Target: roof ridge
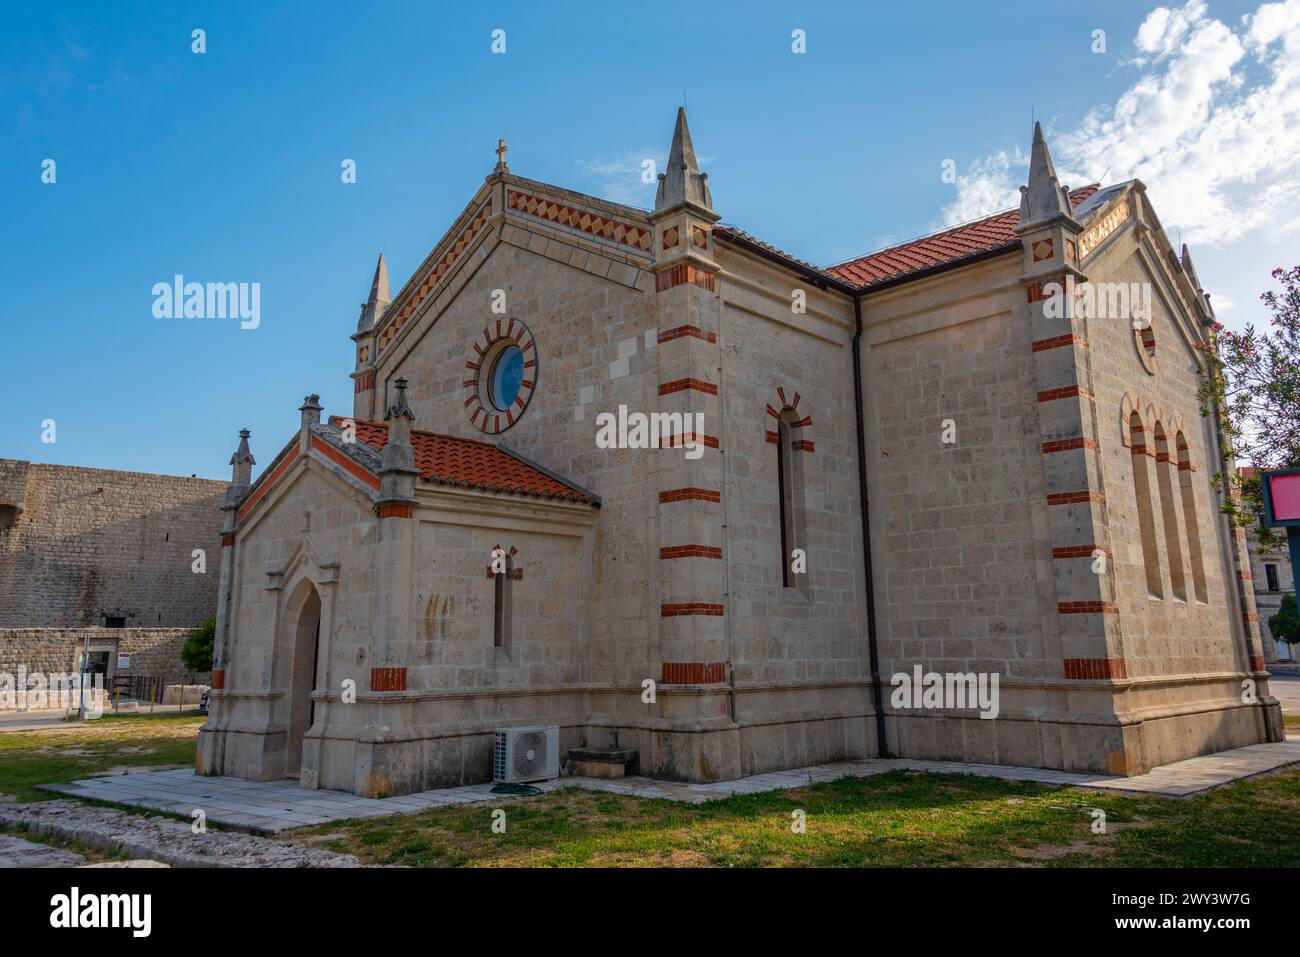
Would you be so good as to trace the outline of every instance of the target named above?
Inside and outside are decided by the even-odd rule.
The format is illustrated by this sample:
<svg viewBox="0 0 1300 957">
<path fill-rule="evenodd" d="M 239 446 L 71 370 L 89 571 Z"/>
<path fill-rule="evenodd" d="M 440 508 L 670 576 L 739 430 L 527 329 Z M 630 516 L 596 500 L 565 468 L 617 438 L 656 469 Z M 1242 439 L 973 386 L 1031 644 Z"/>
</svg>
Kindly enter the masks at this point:
<svg viewBox="0 0 1300 957">
<path fill-rule="evenodd" d="M 921 234 L 904 241 L 875 249 L 840 262 L 833 263 L 821 268 L 828 270 L 838 268 L 868 258 L 913 245 L 922 241 L 939 239 L 950 233 L 971 228 L 992 220 L 1018 213 L 1014 206 L 998 212 L 959 223 L 937 231 Z M 1070 189 L 1072 202 L 1075 194 L 1091 189 L 1096 190 L 1100 189 L 1100 182 L 1094 182 L 1085 186 Z"/>
<path fill-rule="evenodd" d="M 427 430 L 412 428 L 411 433 L 443 439 L 466 444 L 471 444 L 491 448 L 499 448 L 499 446 L 480 440 L 444 433 Z M 330 421 L 341 420 L 349 417 L 353 422 L 375 427 L 387 429 L 388 423 L 380 421 L 368 420 L 353 416 L 347 417 L 332 415 Z"/>
</svg>

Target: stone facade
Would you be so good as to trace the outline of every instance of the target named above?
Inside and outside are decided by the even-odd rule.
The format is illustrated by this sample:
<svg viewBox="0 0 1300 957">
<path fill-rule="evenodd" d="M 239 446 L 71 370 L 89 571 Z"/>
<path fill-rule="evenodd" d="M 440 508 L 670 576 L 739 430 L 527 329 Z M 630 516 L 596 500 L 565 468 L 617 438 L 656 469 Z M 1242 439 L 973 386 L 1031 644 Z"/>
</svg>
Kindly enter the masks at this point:
<svg viewBox="0 0 1300 957">
<path fill-rule="evenodd" d="M 215 608 L 220 550 L 220 507 L 226 484 L 209 480 L 123 471 L 38 464 L 0 458 L 0 628 L 104 626 L 111 618 L 132 629 L 199 625 Z M 210 566 L 203 575 L 193 571 L 195 549 L 202 549 Z"/>
<path fill-rule="evenodd" d="M 389 422 L 383 456 L 349 446 L 344 420 L 323 425 L 309 396 L 297 436 L 252 484 L 247 446 L 241 444 L 228 497 L 213 711 L 201 734 L 198 769 L 381 794 L 488 779 L 494 727 L 559 724 L 563 748 L 606 744 L 614 727 L 649 775 L 703 781 L 882 753 L 1132 774 L 1189 755 L 1278 737 L 1281 713 L 1267 691 L 1252 594 L 1241 586 L 1244 556 L 1206 481 L 1217 459 L 1213 423 L 1198 416 L 1195 367 L 1209 308 L 1189 267 L 1174 256 L 1139 183 L 1121 184 L 1074 210 L 1039 137 L 1013 243 L 894 283 L 854 284 L 843 269 L 819 270 L 721 225 L 681 114 L 654 211 L 649 214 L 513 175 L 502 161 L 411 280 L 391 298 L 382 260 L 354 337 L 355 419 Z M 599 495 L 599 507 L 489 490 L 418 465 L 405 437 L 412 418 L 417 429 L 517 449 L 542 468 Z M 996 673 L 1002 682 L 1000 717 L 893 707 L 889 678 L 918 664 L 933 671 Z M 1144 283 L 1159 291 L 1145 334 L 1122 318 L 1049 317 L 1043 288 L 1064 279 Z M 658 449 L 599 447 L 597 417 L 620 410 L 704 415 Z M 495 408 L 484 392 L 504 340 L 523 347 L 523 380 L 515 403 Z M 495 547 L 512 550 L 509 649 L 497 646 L 500 581 L 482 571 Z M 1134 476 L 1151 449 L 1151 494 L 1138 501 Z M 1149 517 L 1162 533 L 1145 552 L 1138 532 Z M 1134 442 L 1134 420 L 1162 438 Z M 1255 681 L 1259 698 L 1242 702 L 1244 679 Z"/>
</svg>

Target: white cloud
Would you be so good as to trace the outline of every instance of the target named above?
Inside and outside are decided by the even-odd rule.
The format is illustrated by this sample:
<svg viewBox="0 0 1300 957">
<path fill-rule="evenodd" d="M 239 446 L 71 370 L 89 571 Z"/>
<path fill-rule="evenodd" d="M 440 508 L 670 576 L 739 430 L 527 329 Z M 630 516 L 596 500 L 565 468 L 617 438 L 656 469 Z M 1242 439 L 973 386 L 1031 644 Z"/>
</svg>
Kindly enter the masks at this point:
<svg viewBox="0 0 1300 957">
<path fill-rule="evenodd" d="M 646 208 L 653 205 L 657 182 L 657 178 L 648 184 L 642 182 L 643 164 L 646 160 L 653 160 L 656 174 L 663 169 L 667 156 L 654 150 L 645 153 L 628 152 L 614 158 L 593 160 L 581 160 L 577 163 L 584 181 L 592 183 L 584 190 L 592 195 L 615 202 Z"/>
<path fill-rule="evenodd" d="M 1190 0 L 1180 8 L 1158 7 L 1144 19 L 1133 42 L 1139 56 L 1127 63 L 1140 74 L 1113 104 L 1095 106 L 1071 128 L 1051 130 L 1048 137 L 1061 181 L 1075 186 L 1099 180 L 1105 184 L 1139 177 L 1147 186 L 1166 226 L 1192 244 L 1223 245 L 1252 234 L 1272 240 L 1300 231 L 1300 0 L 1262 4 L 1233 28 L 1209 15 L 1205 0 Z M 972 163 L 968 175 L 958 178 L 958 197 L 941 214 L 948 225 L 1018 205 L 1018 187 L 1026 178 L 1027 156 L 999 152 Z"/>
</svg>

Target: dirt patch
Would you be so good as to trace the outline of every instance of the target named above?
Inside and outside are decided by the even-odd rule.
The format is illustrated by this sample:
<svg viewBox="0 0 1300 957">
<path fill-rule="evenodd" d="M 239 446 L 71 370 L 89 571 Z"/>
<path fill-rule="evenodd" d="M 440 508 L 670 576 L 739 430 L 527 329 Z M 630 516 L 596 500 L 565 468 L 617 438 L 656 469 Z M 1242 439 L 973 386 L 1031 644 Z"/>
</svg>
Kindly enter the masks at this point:
<svg viewBox="0 0 1300 957">
<path fill-rule="evenodd" d="M 1100 845 L 1082 841 L 1075 841 L 1068 845 L 1048 845 L 1032 848 L 1011 848 L 1011 854 L 1018 858 L 1033 860 L 1051 860 L 1079 853 L 1093 853 L 1101 849 Z"/>
</svg>

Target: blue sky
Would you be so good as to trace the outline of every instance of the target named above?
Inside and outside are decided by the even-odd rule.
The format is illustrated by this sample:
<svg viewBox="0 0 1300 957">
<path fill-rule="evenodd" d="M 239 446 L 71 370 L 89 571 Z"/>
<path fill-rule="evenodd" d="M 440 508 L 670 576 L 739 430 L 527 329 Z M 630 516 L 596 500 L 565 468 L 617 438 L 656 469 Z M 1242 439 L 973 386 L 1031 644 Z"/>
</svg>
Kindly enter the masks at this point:
<svg viewBox="0 0 1300 957">
<path fill-rule="evenodd" d="M 1180 51 L 1214 21 L 1236 30 L 1258 4 L 1218 2 L 1183 9 L 1183 32 L 1170 17 L 1145 27 L 1145 52 L 1134 45 L 1156 3 L 1000 2 L 693 5 L 529 4 L 9 5 L 0 46 L 0 272 L 7 295 L 1 457 L 225 478 L 237 428 L 252 428 L 254 454 L 265 464 L 293 432 L 302 395 L 317 390 L 328 413 L 351 411 L 352 332 L 378 251 L 386 249 L 395 290 L 427 254 L 493 166 L 496 137 L 508 133 L 513 172 L 646 207 L 654 189 L 639 182 L 640 158 L 665 156 L 676 106 L 686 97 L 694 139 L 722 217 L 812 262 L 830 264 L 928 231 L 1020 180 L 1014 150 L 1027 150 L 1032 114 L 1075 145 L 1065 164 L 1088 165 L 1089 110 L 1115 107 L 1145 77 L 1177 76 Z M 1188 222 L 1206 241 L 1193 249 L 1204 284 L 1223 293 L 1229 323 L 1261 318 L 1253 297 L 1269 285 L 1268 269 L 1297 257 L 1292 209 L 1268 209 L 1242 235 L 1218 235 L 1223 211 L 1194 209 Z M 151 287 L 178 273 L 192 280 L 261 283 L 261 325 L 249 331 L 230 320 L 155 320 Z M 1134 159 L 1167 226 L 1173 228 L 1186 180 L 1170 171 L 1195 129 L 1169 132 L 1170 150 Z M 1248 89 L 1267 73 L 1263 52 L 1238 62 Z M 1214 94 L 1213 110 L 1243 93 L 1230 76 Z M 950 157 L 963 177 L 957 185 L 940 181 L 940 166 Z M 340 182 L 342 160 L 356 160 L 357 183 Z M 807 33 L 807 54 L 792 54 L 790 33 Z M 190 52 L 195 28 L 206 30 L 207 53 Z M 506 54 L 489 50 L 495 28 L 506 30 Z M 41 443 L 44 419 L 57 422 L 57 443 Z M 57 183 L 40 182 L 46 158 L 57 161 Z M 1095 29 L 1106 30 L 1107 53 L 1090 50 Z M 1269 169 L 1265 180 L 1285 183 L 1290 170 Z"/>
</svg>

